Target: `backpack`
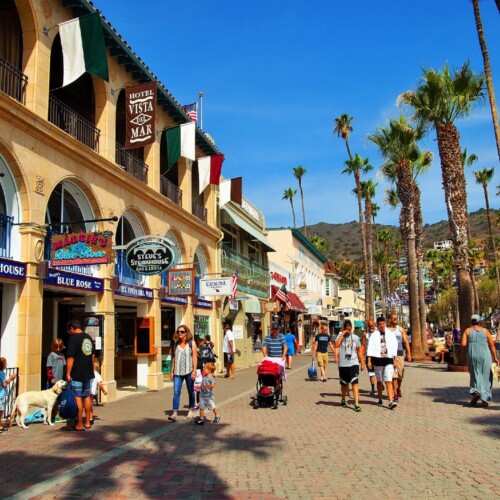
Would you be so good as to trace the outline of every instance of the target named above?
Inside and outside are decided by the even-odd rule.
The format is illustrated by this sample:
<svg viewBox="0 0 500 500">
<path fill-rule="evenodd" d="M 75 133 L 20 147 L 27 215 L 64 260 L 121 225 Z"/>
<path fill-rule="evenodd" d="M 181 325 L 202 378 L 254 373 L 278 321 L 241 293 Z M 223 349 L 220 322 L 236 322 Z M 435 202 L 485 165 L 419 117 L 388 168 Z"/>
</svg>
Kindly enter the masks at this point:
<svg viewBox="0 0 500 500">
<path fill-rule="evenodd" d="M 63 390 L 60 397 L 59 414 L 61 418 L 66 419 L 71 419 L 76 417 L 78 413 L 78 408 L 76 403 L 75 394 L 72 384 L 72 382 L 69 382 L 67 388 Z"/>
<path fill-rule="evenodd" d="M 201 348 L 201 357 L 203 362 L 206 363 L 211 362 L 215 362 L 215 355 L 213 351 L 213 346 L 211 342 L 207 342 L 209 343 L 204 343 L 202 347 Z"/>
</svg>

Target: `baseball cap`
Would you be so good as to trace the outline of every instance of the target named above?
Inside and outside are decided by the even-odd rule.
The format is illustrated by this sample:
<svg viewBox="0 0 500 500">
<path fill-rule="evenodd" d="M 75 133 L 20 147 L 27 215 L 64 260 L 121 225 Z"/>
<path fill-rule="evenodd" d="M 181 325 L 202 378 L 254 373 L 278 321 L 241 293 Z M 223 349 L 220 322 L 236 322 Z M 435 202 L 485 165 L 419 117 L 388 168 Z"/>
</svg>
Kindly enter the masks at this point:
<svg viewBox="0 0 500 500">
<path fill-rule="evenodd" d="M 275 322 L 273 322 L 271 326 L 272 329 L 280 329 L 280 327 L 279 323 Z"/>
<path fill-rule="evenodd" d="M 481 319 L 481 317 L 477 314 L 475 314 L 471 316 L 471 321 L 480 321 Z"/>
</svg>

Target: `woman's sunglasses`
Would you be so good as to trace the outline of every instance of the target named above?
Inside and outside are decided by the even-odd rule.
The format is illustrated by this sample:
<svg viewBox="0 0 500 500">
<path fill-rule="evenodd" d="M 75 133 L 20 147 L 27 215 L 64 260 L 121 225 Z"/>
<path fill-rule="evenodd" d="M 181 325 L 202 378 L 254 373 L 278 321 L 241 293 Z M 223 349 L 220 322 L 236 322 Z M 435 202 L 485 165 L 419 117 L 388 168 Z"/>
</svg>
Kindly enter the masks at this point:
<svg viewBox="0 0 500 500">
<path fill-rule="evenodd" d="M 187 332 L 184 330 L 177 330 L 177 333 L 182 334 Z"/>
</svg>

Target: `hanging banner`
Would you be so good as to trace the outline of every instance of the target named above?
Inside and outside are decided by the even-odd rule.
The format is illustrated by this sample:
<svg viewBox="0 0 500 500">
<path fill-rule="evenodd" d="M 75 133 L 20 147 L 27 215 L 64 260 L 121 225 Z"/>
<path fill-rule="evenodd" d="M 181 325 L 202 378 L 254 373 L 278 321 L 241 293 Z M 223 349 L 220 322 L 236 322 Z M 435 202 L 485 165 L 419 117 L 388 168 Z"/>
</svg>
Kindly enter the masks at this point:
<svg viewBox="0 0 500 500">
<path fill-rule="evenodd" d="M 202 278 L 200 280 L 200 296 L 228 296 L 231 294 L 232 286 L 232 277 L 225 277 L 223 278 L 214 278 L 216 279 Z"/>
<path fill-rule="evenodd" d="M 79 266 L 103 264 L 112 262 L 113 258 L 112 243 L 111 238 L 103 233 L 98 233 L 91 232 L 87 233 L 78 233 L 72 234 L 52 235 L 51 240 L 51 266 Z"/>
<path fill-rule="evenodd" d="M 157 97 L 157 86 L 156 81 L 144 84 L 125 88 L 126 126 L 126 135 L 125 148 L 138 148 L 155 142 L 155 117 Z"/>
<path fill-rule="evenodd" d="M 167 276 L 168 280 L 168 296 L 186 296 L 195 294 L 194 285 L 194 268 L 186 268 L 188 269 L 176 270 L 169 270 Z"/>
</svg>

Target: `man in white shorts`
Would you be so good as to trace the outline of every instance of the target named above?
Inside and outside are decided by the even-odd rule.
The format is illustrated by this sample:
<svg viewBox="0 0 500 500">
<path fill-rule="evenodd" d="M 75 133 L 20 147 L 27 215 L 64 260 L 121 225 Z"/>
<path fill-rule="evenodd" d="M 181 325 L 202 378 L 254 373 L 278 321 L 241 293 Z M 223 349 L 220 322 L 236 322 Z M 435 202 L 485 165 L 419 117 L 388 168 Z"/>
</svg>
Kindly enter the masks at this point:
<svg viewBox="0 0 500 500">
<path fill-rule="evenodd" d="M 377 320 L 377 329 L 370 337 L 367 354 L 367 365 L 368 369 L 374 368 L 377 383 L 378 401 L 378 405 L 383 405 L 382 397 L 384 385 L 384 381 L 387 388 L 390 409 L 396 409 L 397 403 L 394 399 L 393 379 L 394 373 L 394 360 L 397 354 L 397 340 L 393 332 L 386 330 L 386 325 L 385 318 L 379 317 Z"/>
<path fill-rule="evenodd" d="M 397 355 L 395 359 L 395 370 L 393 378 L 394 400 L 397 401 L 402 397 L 401 388 L 404 375 L 405 359 L 405 348 L 409 363 L 412 361 L 411 352 L 405 329 L 398 325 L 398 319 L 395 313 L 389 314 L 387 329 L 394 333 L 398 342 Z"/>
</svg>

